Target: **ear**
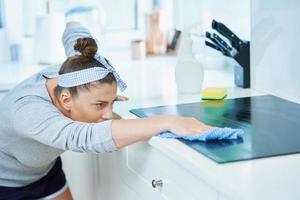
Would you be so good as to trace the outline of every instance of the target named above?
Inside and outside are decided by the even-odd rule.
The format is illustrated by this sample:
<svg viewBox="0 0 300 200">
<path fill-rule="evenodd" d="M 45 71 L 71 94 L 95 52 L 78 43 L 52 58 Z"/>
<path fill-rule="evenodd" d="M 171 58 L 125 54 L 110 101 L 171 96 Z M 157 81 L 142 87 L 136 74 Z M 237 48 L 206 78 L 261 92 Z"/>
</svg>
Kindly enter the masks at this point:
<svg viewBox="0 0 300 200">
<path fill-rule="evenodd" d="M 60 103 L 63 108 L 67 111 L 71 111 L 73 101 L 72 103 L 72 97 L 69 91 L 65 90 L 61 92 L 60 99 Z"/>
</svg>

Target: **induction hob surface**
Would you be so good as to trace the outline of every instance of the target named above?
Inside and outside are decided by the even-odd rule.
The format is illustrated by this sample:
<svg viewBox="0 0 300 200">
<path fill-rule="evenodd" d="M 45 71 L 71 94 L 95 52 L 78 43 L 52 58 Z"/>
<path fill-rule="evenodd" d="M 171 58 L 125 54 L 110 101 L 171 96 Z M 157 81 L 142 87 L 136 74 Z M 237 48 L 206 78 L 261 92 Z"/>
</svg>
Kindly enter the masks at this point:
<svg viewBox="0 0 300 200">
<path fill-rule="evenodd" d="M 192 148 L 219 163 L 222 163 L 268 157 L 296 153 L 300 153 L 300 105 L 271 95 L 260 96 L 212 101 L 164 106 L 148 108 L 133 109 L 129 111 L 140 117 L 144 117 L 162 114 L 172 114 L 197 118 L 203 122 L 213 126 L 237 128 L 243 129 L 245 133 L 241 138 L 234 140 L 228 140 L 201 142 L 195 142 L 180 140 Z"/>
</svg>

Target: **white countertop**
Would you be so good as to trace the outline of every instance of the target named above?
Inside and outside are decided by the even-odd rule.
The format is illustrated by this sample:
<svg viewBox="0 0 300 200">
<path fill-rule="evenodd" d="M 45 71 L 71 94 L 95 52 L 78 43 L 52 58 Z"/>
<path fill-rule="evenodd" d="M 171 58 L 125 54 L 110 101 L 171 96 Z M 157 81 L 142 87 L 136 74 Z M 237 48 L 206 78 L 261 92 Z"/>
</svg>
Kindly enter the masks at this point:
<svg viewBox="0 0 300 200">
<path fill-rule="evenodd" d="M 208 158 L 179 141 L 174 139 L 165 139 L 157 137 L 153 137 L 148 143 L 175 161 L 180 165 L 196 176 L 205 181 L 214 188 L 216 188 L 231 199 L 263 200 L 268 199 L 300 199 L 300 193 L 298 183 L 300 179 L 300 155 L 298 154 L 265 158 L 246 161 L 236 162 L 223 164 L 219 164 Z M 133 115 L 128 113 L 128 109 L 153 106 L 166 105 L 179 103 L 194 102 L 200 101 L 199 94 L 193 95 L 177 95 L 176 102 L 173 100 L 168 100 L 160 97 L 145 99 L 140 102 L 130 103 L 130 101 L 121 105 L 116 106 L 116 110 L 122 117 L 129 118 L 137 118 Z M 263 95 L 264 93 L 248 89 L 234 88 L 228 88 L 228 98 L 244 97 L 248 96 Z"/>
</svg>

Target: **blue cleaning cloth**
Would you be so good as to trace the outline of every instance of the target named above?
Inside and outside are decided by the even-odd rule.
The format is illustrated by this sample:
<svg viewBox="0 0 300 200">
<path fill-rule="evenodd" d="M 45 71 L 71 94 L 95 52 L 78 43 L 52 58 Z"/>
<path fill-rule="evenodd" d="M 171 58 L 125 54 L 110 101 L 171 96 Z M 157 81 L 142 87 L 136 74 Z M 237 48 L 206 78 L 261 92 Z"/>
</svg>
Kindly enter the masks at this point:
<svg viewBox="0 0 300 200">
<path fill-rule="evenodd" d="M 229 128 L 225 127 L 227 128 L 221 128 L 208 131 L 202 134 L 196 135 L 189 135 L 183 136 L 177 135 L 173 133 L 169 132 L 164 132 L 158 135 L 159 137 L 166 138 L 174 138 L 183 139 L 191 141 L 200 141 L 217 140 L 221 140 L 228 139 L 226 140 L 236 139 L 245 133 L 244 132 L 242 129 L 235 129 Z"/>
</svg>

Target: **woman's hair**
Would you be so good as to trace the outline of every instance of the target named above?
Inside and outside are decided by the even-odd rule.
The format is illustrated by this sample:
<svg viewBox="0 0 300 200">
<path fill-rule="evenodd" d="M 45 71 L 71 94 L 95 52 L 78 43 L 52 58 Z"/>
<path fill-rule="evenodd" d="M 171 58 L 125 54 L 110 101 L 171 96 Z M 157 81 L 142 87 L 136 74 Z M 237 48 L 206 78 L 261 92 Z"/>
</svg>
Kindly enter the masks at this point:
<svg viewBox="0 0 300 200">
<path fill-rule="evenodd" d="M 96 42 L 93 38 L 85 37 L 87 38 L 81 38 L 77 39 L 76 43 L 74 46 L 74 50 L 78 51 L 82 54 L 81 55 L 73 56 L 68 58 L 62 65 L 59 71 L 59 75 L 72 72 L 90 68 L 95 67 L 101 67 L 105 68 L 106 67 L 94 58 L 94 57 L 98 49 Z M 67 90 L 70 92 L 71 96 L 75 96 L 78 94 L 78 90 L 89 90 L 90 86 L 90 82 L 82 85 L 68 88 L 65 88 L 58 85 L 55 89 L 55 95 L 58 99 L 63 90 Z M 112 73 L 108 73 L 108 75 L 104 78 L 97 81 L 97 82 L 102 83 L 107 83 L 111 84 L 117 81 Z"/>
</svg>

